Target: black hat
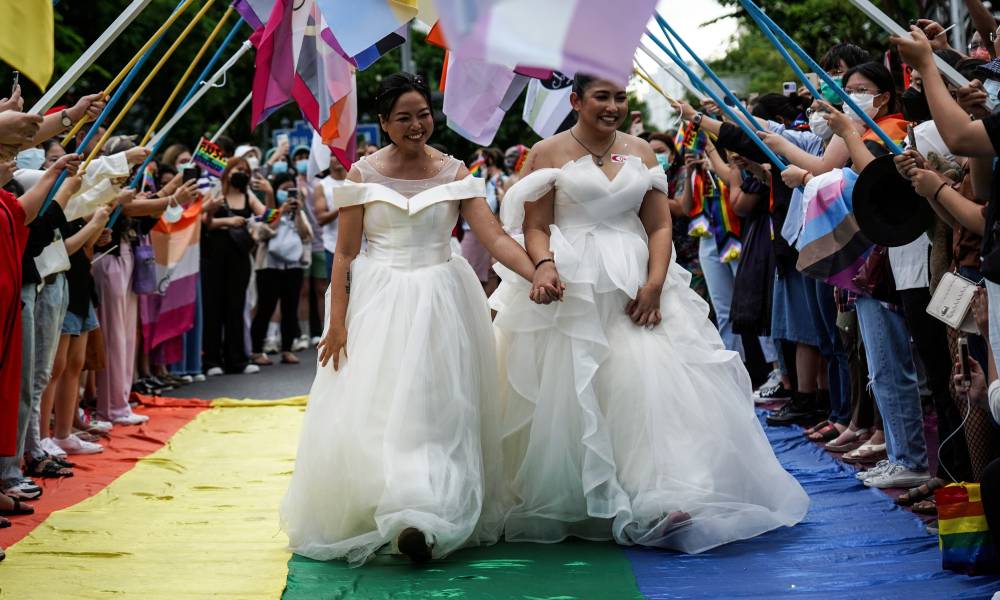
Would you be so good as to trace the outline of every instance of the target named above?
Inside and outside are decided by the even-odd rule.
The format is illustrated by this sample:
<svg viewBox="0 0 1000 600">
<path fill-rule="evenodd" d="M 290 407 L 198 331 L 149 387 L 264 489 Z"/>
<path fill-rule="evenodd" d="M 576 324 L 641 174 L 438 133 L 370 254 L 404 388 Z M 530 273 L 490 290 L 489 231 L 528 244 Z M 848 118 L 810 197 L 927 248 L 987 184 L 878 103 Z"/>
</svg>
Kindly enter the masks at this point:
<svg viewBox="0 0 1000 600">
<path fill-rule="evenodd" d="M 862 233 L 874 244 L 889 247 L 903 246 L 915 240 L 933 225 L 934 214 L 929 202 L 914 190 L 911 183 L 902 177 L 896 169 L 892 154 L 875 158 L 860 174 L 853 190 L 852 201 L 855 218 Z"/>
</svg>

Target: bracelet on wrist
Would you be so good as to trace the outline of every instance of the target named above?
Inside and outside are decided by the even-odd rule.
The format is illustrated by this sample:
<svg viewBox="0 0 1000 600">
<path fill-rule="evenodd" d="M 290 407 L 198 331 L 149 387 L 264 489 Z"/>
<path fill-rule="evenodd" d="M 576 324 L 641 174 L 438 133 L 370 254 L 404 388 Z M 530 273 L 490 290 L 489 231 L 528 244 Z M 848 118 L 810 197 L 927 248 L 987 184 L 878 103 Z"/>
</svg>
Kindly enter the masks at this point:
<svg viewBox="0 0 1000 600">
<path fill-rule="evenodd" d="M 948 184 L 947 180 L 946 182 L 942 182 L 935 192 L 932 198 L 933 201 L 936 202 L 938 201 L 938 197 L 942 189 L 944 189 Z"/>
<path fill-rule="evenodd" d="M 543 264 L 547 263 L 548 262 L 552 262 L 554 265 L 554 260 L 552 257 L 548 257 L 542 259 L 535 263 L 534 267 L 537 269 Z"/>
</svg>

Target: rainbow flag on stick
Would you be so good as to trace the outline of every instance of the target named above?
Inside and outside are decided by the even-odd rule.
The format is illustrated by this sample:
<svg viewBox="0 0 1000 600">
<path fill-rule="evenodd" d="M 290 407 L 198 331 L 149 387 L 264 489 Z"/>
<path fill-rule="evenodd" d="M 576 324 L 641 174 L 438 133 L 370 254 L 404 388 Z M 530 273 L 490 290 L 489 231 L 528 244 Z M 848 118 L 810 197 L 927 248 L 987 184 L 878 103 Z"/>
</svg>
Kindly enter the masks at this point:
<svg viewBox="0 0 1000 600">
<path fill-rule="evenodd" d="M 215 177 L 221 177 L 222 173 L 226 167 L 227 161 L 221 148 L 207 139 L 202 137 L 192 157 L 193 163 L 199 166 L 207 172 Z"/>
</svg>

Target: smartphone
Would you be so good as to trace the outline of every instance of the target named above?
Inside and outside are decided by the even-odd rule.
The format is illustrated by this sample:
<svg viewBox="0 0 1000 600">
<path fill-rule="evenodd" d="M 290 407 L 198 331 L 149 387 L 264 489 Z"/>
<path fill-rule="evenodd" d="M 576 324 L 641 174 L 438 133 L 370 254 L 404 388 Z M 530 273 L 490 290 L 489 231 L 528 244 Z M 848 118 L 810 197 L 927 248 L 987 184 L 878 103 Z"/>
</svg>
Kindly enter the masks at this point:
<svg viewBox="0 0 1000 600">
<path fill-rule="evenodd" d="M 967 337 L 963 335 L 958 340 L 959 357 L 961 368 L 961 381 L 963 388 L 968 389 L 971 385 L 971 376 L 969 347 Z"/>
<path fill-rule="evenodd" d="M 783 95 L 788 96 L 792 96 L 796 94 L 798 87 L 797 83 L 793 81 L 787 81 L 783 83 Z"/>
<path fill-rule="evenodd" d="M 11 94 L 13 95 L 16 91 L 19 85 L 19 71 L 15 70 L 13 73 L 13 77 L 12 90 Z"/>
<path fill-rule="evenodd" d="M 292 201 L 297 200 L 298 192 L 297 188 L 287 188 L 286 190 L 288 195 L 287 200 Z"/>
<path fill-rule="evenodd" d="M 192 180 L 197 180 L 200 175 L 200 169 L 195 166 L 188 166 L 183 169 L 182 174 L 182 181 L 185 183 Z"/>
</svg>

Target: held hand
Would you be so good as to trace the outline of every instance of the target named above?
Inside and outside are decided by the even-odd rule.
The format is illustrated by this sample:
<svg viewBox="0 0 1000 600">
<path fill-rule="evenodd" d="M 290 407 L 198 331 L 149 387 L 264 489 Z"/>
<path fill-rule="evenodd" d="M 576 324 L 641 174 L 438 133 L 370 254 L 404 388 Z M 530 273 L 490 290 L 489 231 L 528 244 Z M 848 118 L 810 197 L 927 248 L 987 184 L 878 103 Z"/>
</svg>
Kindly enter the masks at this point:
<svg viewBox="0 0 1000 600">
<path fill-rule="evenodd" d="M 17 84 L 10 98 L 3 98 L 0 102 L 0 112 L 11 110 L 19 112 L 23 110 L 23 99 L 21 95 L 21 86 Z"/>
<path fill-rule="evenodd" d="M 251 188 L 255 191 L 262 191 L 266 193 L 273 193 L 273 189 L 270 183 L 263 177 L 258 174 L 254 174 L 251 180 Z"/>
<path fill-rule="evenodd" d="M 653 327 L 659 324 L 662 320 L 662 316 L 660 310 L 660 299 L 662 292 L 662 286 L 647 283 L 639 289 L 635 299 L 630 301 L 626 304 L 625 311 L 636 325 L 646 327 Z"/>
<path fill-rule="evenodd" d="M 562 301 L 565 286 L 561 281 L 558 275 L 557 268 L 553 262 L 545 262 L 536 269 L 532 282 L 532 288 L 529 295 L 532 300 L 539 304 L 548 304 L 554 301 Z"/>
<path fill-rule="evenodd" d="M 72 107 L 67 110 L 67 114 L 74 123 L 85 117 L 89 120 L 95 120 L 105 106 L 105 97 L 102 92 L 84 96 Z"/>
<path fill-rule="evenodd" d="M 781 172 L 782 181 L 790 188 L 796 188 L 805 185 L 805 179 L 809 174 L 809 172 L 801 168 L 794 165 L 788 165 L 786 169 Z"/>
<path fill-rule="evenodd" d="M 0 112 L 0 143 L 20 147 L 32 144 L 34 137 L 38 131 L 43 119 L 40 115 L 28 114 L 11 110 Z"/>
<path fill-rule="evenodd" d="M 300 208 L 298 200 L 288 200 L 281 205 L 280 209 L 280 213 L 285 214 L 293 213 Z"/>
<path fill-rule="evenodd" d="M 900 175 L 910 181 L 914 170 L 924 168 L 924 158 L 920 153 L 910 147 L 903 154 L 895 156 L 894 163 L 896 168 Z"/>
<path fill-rule="evenodd" d="M 346 349 L 347 335 L 346 327 L 341 326 L 331 326 L 328 332 L 320 342 L 317 347 L 319 351 L 319 362 L 324 368 L 332 358 L 334 371 L 338 371 L 341 364 L 341 352 L 345 360 L 348 358 Z"/>
<path fill-rule="evenodd" d="M 933 63 L 933 47 L 924 32 L 918 26 L 910 26 L 910 36 L 889 36 L 890 43 L 894 44 L 898 47 L 900 54 L 905 62 L 911 66 L 922 72 L 926 70 L 929 65 Z"/>
<path fill-rule="evenodd" d="M 975 118 L 980 119 L 984 118 L 990 114 L 987 104 L 988 96 L 983 87 L 981 81 L 975 79 L 965 86 L 961 86 L 957 91 L 957 102 L 966 112 Z"/>
<path fill-rule="evenodd" d="M 937 172 L 927 169 L 913 168 L 911 172 L 910 180 L 913 187 L 916 192 L 928 200 L 932 199 L 941 187 L 946 182 Z"/>
<path fill-rule="evenodd" d="M 174 195 L 176 201 L 182 205 L 187 205 L 197 194 L 197 180 L 190 180 L 180 186 L 179 186 Z"/>
<path fill-rule="evenodd" d="M 968 391 L 970 399 L 980 403 L 983 407 L 988 409 L 988 386 L 986 381 L 986 377 L 980 364 L 975 359 L 969 356 L 969 373 L 970 385 Z M 964 385 L 962 371 L 961 361 L 957 359 L 953 367 L 953 385 L 956 390 L 963 391 Z"/>
<path fill-rule="evenodd" d="M 851 119 L 844 113 L 838 110 L 831 105 L 825 102 L 819 102 L 820 106 L 824 113 L 824 117 L 827 121 L 829 126 L 833 133 L 844 139 L 850 132 L 854 130 L 854 126 Z"/>
</svg>

